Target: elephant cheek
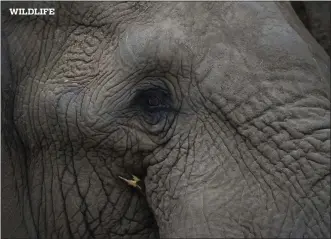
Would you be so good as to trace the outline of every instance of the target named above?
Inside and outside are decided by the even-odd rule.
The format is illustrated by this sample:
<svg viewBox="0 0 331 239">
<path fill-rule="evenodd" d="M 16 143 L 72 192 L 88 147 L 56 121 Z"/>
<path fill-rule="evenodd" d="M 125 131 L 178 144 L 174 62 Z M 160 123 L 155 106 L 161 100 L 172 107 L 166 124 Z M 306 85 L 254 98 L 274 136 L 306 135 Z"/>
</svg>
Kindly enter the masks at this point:
<svg viewBox="0 0 331 239">
<path fill-rule="evenodd" d="M 244 181 L 240 178 L 240 170 L 234 161 L 224 160 L 229 156 L 229 151 L 224 145 L 220 144 L 216 148 L 210 135 L 196 137 L 197 141 L 193 144 L 183 137 L 176 142 L 166 148 L 173 149 L 169 152 L 161 152 L 153 157 L 161 157 L 168 155 L 162 162 L 149 167 L 147 176 L 145 180 L 147 198 L 157 220 L 161 237 L 196 237 L 205 238 L 225 236 L 239 237 L 243 235 L 238 229 L 227 227 L 221 228 L 220 224 L 226 223 L 226 216 L 220 217 L 215 210 L 222 210 L 222 207 L 226 207 L 227 201 L 241 190 L 242 186 L 238 187 L 238 184 L 243 185 Z M 225 167 L 229 171 L 224 171 Z"/>
<path fill-rule="evenodd" d="M 313 154 L 305 150 L 305 143 L 311 142 L 312 135 L 305 135 L 298 140 L 285 131 L 274 132 L 274 139 L 281 138 L 279 144 L 283 146 L 287 143 L 289 147 L 280 149 L 276 143 L 266 143 L 248 140 L 229 127 L 227 131 L 212 131 L 206 123 L 203 130 L 196 130 L 200 132 L 208 132 L 199 136 L 179 136 L 166 146 L 169 151 L 165 149 L 157 152 L 153 156 L 156 163 L 148 167 L 145 181 L 147 198 L 156 218 L 160 231 L 161 237 L 188 237 L 192 238 L 233 237 L 300 237 L 318 235 L 318 237 L 328 237 L 330 233 L 328 227 L 330 220 L 329 214 L 324 213 L 329 210 L 330 188 L 326 186 L 330 178 L 330 164 L 326 157 L 330 153 L 328 148 L 324 154 L 321 149 Z M 323 129 L 324 134 L 325 140 L 329 140 L 329 130 Z M 296 142 L 300 147 L 290 147 L 292 142 Z"/>
</svg>

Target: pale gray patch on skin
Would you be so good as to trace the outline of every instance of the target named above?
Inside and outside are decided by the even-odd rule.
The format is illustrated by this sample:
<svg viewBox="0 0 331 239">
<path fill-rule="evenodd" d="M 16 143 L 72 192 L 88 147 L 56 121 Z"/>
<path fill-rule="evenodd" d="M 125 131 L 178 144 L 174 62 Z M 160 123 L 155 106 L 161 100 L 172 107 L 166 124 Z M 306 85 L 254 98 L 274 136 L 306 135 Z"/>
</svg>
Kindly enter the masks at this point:
<svg viewBox="0 0 331 239">
<path fill-rule="evenodd" d="M 185 36 L 184 32 L 180 30 L 180 26 L 174 21 L 170 19 L 167 19 L 160 22 L 156 22 L 152 24 L 142 25 L 143 26 L 137 25 L 132 26 L 125 31 L 119 43 L 119 51 L 120 57 L 123 63 L 127 64 L 128 67 L 138 66 L 143 63 L 149 61 L 149 58 L 154 56 L 156 52 L 161 55 L 167 54 L 169 50 L 174 48 L 173 40 L 179 41 L 177 43 L 183 42 L 186 36 Z"/>
</svg>

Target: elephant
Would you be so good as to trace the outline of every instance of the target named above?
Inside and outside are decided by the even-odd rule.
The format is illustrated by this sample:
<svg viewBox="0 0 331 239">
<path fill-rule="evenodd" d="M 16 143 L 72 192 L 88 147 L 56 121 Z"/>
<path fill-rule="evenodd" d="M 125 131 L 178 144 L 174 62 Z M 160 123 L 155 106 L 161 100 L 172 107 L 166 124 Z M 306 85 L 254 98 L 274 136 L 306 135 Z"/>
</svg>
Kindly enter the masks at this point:
<svg viewBox="0 0 331 239">
<path fill-rule="evenodd" d="M 2 162 L 2 236 L 7 238 L 224 238 L 330 238 L 330 57 L 304 26 L 289 2 L 8 2 L 2 3 Z M 55 8 L 55 15 L 10 15 L 8 8 Z"/>
<path fill-rule="evenodd" d="M 305 1 L 307 2 L 294 1 L 296 2 L 291 2 L 291 4 L 296 13 L 305 26 L 317 41 L 325 50 L 330 57 L 331 53 L 331 49 L 330 47 L 331 43 L 331 31 L 330 33 L 331 23 L 330 19 L 331 11 L 331 6 L 330 2 L 311 2 Z"/>
</svg>

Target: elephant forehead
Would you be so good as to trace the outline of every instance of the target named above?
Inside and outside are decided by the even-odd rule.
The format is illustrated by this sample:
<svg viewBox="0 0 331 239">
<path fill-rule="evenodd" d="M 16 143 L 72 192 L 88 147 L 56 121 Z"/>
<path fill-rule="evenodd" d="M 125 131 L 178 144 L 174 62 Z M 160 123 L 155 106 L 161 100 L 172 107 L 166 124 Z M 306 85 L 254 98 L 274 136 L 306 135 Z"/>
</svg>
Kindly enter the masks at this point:
<svg viewBox="0 0 331 239">
<path fill-rule="evenodd" d="M 144 2 L 104 2 L 91 1 L 77 2 L 72 2 L 58 2 L 59 8 L 58 10 L 63 11 L 61 15 L 62 18 L 67 15 L 68 17 L 76 23 L 85 25 L 86 26 L 95 26 L 99 27 L 101 26 L 108 25 L 120 22 L 124 22 L 128 23 L 135 19 L 137 20 L 139 15 L 152 5 L 152 3 Z"/>
<path fill-rule="evenodd" d="M 129 26 L 120 39 L 119 46 L 119 54 L 125 64 L 131 63 L 136 66 L 141 64 L 144 62 L 149 63 L 153 60 L 160 60 L 166 61 L 170 59 L 175 60 L 174 58 L 179 51 L 184 52 L 190 52 L 189 46 L 190 42 L 186 40 L 187 36 L 182 28 L 176 20 L 166 19 L 161 22 L 150 24 L 138 25 L 136 24 Z"/>
<path fill-rule="evenodd" d="M 290 68 L 291 63 L 312 61 L 312 56 L 307 44 L 285 19 L 275 3 L 245 3 L 188 4 L 184 3 L 172 4 L 170 10 L 168 9 L 163 12 L 158 11 L 146 21 L 132 23 L 128 25 L 121 38 L 119 44 L 122 58 L 126 62 L 138 63 L 153 58 L 156 54 L 159 59 L 179 58 L 185 52 L 185 58 L 188 54 L 193 62 L 201 62 L 202 56 L 206 64 L 202 68 L 218 67 L 222 69 L 231 66 L 237 67 L 250 67 L 255 69 L 257 65 L 261 63 L 280 66 L 284 68 Z"/>
<path fill-rule="evenodd" d="M 129 25 L 123 33 L 119 41 L 119 49 L 121 61 L 131 65 L 133 69 L 138 66 L 142 66 L 158 64 L 167 67 L 171 64 L 172 72 L 180 72 L 182 78 L 195 79 L 198 83 L 202 83 L 200 90 L 205 96 L 227 98 L 237 102 L 247 97 L 263 87 L 272 89 L 281 85 L 293 88 L 292 82 L 297 82 L 298 88 L 305 84 L 309 84 L 311 88 L 324 87 L 320 82 L 321 75 L 317 64 L 307 43 L 284 16 L 279 6 L 274 3 L 256 3 L 252 2 L 236 3 L 223 2 L 221 3 L 205 4 L 201 3 L 191 4 L 184 3 L 172 4 L 170 9 L 156 12 L 152 19 L 145 24 L 137 22 Z M 308 89 L 308 85 L 302 88 Z"/>
</svg>

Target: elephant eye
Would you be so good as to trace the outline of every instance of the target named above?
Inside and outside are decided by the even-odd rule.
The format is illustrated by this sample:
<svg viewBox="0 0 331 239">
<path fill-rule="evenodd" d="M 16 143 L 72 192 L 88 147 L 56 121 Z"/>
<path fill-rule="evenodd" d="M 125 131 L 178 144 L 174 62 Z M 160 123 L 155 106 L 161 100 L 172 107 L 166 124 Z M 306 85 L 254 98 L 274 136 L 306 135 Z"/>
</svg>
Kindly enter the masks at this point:
<svg viewBox="0 0 331 239">
<path fill-rule="evenodd" d="M 159 88 L 154 88 L 147 90 L 140 90 L 136 95 L 134 100 L 134 104 L 139 108 L 140 114 L 147 123 L 152 124 L 158 124 L 161 120 L 166 118 L 168 113 L 171 108 L 171 97 L 167 91 Z"/>
<path fill-rule="evenodd" d="M 156 96 L 151 96 L 148 100 L 148 105 L 154 107 L 159 106 L 160 102 L 160 99 Z"/>
<path fill-rule="evenodd" d="M 142 91 L 138 93 L 136 100 L 136 104 L 138 104 L 142 110 L 148 112 L 161 111 L 166 109 L 170 107 L 170 98 L 168 93 L 163 90 L 159 89 L 152 89 L 150 90 Z"/>
</svg>

